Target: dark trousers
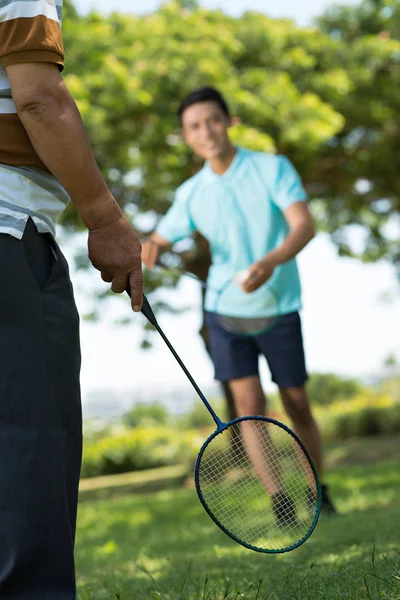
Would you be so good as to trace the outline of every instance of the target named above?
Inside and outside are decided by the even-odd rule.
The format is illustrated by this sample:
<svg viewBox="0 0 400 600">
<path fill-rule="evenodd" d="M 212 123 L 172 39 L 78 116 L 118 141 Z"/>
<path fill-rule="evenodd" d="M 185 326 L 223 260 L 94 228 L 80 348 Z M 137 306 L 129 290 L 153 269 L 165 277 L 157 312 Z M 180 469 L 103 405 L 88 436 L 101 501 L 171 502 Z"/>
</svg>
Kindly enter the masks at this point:
<svg viewBox="0 0 400 600">
<path fill-rule="evenodd" d="M 74 544 L 82 445 L 82 423 L 79 378 L 80 365 L 79 322 L 66 260 L 51 235 L 38 233 L 30 219 L 22 241 L 0 233 L 0 600 L 75 600 Z"/>
</svg>

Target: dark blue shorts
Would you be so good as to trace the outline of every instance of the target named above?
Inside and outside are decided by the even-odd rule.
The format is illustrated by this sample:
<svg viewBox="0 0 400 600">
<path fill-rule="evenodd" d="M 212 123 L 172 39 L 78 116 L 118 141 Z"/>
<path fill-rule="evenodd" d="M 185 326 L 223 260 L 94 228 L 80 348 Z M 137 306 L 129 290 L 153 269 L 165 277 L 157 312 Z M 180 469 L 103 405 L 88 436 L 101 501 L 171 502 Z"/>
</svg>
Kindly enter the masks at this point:
<svg viewBox="0 0 400 600">
<path fill-rule="evenodd" d="M 269 331 L 254 337 L 231 333 L 222 328 L 219 324 L 214 313 L 206 312 L 206 322 L 209 332 L 210 353 L 215 367 L 215 379 L 225 382 L 250 376 L 259 375 L 259 355 L 263 355 L 266 359 L 270 370 L 273 382 L 282 388 L 303 386 L 308 377 L 306 369 L 300 316 L 298 312 L 283 315 Z"/>
</svg>

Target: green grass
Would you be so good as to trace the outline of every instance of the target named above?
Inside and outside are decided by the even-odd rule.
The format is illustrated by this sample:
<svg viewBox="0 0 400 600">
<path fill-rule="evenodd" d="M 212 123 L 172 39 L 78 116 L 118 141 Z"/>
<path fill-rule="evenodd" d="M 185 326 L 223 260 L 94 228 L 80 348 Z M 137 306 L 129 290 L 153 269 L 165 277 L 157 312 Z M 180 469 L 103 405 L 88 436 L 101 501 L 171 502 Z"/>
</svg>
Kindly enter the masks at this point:
<svg viewBox="0 0 400 600">
<path fill-rule="evenodd" d="M 83 503 L 80 508 L 76 554 L 80 600 L 268 600 L 400 600 L 400 461 L 397 438 L 368 439 L 328 449 L 327 463 L 330 467 L 328 481 L 341 514 L 337 517 L 321 519 L 312 537 L 300 548 L 285 555 L 264 555 L 249 551 L 234 543 L 213 524 L 202 508 L 193 489 L 178 489 Z"/>
<path fill-rule="evenodd" d="M 79 487 L 79 498 L 81 503 L 89 500 L 106 499 L 121 496 L 121 494 L 150 492 L 157 491 L 161 489 L 170 488 L 182 485 L 188 476 L 188 467 L 180 465 L 153 469 L 149 471 L 139 471 L 107 476 L 95 477 L 81 480 Z"/>
</svg>

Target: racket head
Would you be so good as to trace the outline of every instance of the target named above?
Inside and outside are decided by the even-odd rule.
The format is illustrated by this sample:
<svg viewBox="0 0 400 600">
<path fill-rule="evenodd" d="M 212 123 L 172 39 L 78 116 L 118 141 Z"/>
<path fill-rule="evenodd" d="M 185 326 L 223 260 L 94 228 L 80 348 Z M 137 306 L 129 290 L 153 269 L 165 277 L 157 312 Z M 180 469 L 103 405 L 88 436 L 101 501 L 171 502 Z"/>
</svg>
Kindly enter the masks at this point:
<svg viewBox="0 0 400 600">
<path fill-rule="evenodd" d="M 229 282 L 225 284 L 217 295 L 214 312 L 216 321 L 221 328 L 230 333 L 240 335 L 254 337 L 261 335 L 272 329 L 280 320 L 280 299 L 271 282 L 267 282 L 255 292 L 248 294 L 242 290 L 242 284 L 248 276 L 248 271 L 239 271 Z"/>
<path fill-rule="evenodd" d="M 229 333 L 236 335 L 240 335 L 252 337 L 257 337 L 271 330 L 278 322 L 281 317 L 277 315 L 272 317 L 236 317 L 224 314 L 216 314 L 216 321 L 220 327 Z"/>
<path fill-rule="evenodd" d="M 195 467 L 195 484 L 200 501 L 208 514 L 218 527 L 234 541 L 249 549 L 266 554 L 277 554 L 289 552 L 299 547 L 311 536 L 318 522 L 322 503 L 321 488 L 316 468 L 305 446 L 296 434 L 283 424 L 273 419 L 260 416 L 249 416 L 237 419 L 218 428 L 206 441 L 199 452 Z M 268 442 L 262 445 L 264 461 L 257 474 L 248 454 L 231 444 L 231 436 L 246 427 L 253 428 L 262 441 L 264 435 Z M 261 481 L 262 471 L 265 465 L 269 480 L 279 472 L 279 493 L 268 491 Z M 282 492 L 292 503 L 282 502 Z M 278 520 L 283 516 L 283 522 Z"/>
</svg>

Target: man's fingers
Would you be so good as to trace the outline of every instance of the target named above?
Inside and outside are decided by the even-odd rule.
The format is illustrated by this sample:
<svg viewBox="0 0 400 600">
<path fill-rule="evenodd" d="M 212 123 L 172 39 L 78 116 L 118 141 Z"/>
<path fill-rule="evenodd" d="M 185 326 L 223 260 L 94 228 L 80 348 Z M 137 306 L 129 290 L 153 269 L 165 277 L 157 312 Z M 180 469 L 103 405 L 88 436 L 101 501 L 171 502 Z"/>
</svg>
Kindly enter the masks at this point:
<svg viewBox="0 0 400 600">
<path fill-rule="evenodd" d="M 132 308 L 134 312 L 140 312 L 142 307 L 143 299 L 143 273 L 141 267 L 132 271 L 129 276 L 129 283 L 131 291 L 131 302 Z"/>
<path fill-rule="evenodd" d="M 119 276 L 114 276 L 112 279 L 112 283 L 111 288 L 114 293 L 122 293 L 126 290 L 127 286 L 128 278 L 126 275 L 117 275 Z"/>
<path fill-rule="evenodd" d="M 93 265 L 101 272 L 102 279 L 111 284 L 111 288 L 114 293 L 122 293 L 128 289 L 132 292 L 132 305 L 137 311 L 141 310 L 143 290 L 143 279 L 141 267 L 141 258 L 142 246 L 136 233 L 125 217 L 121 217 L 118 221 L 112 222 L 108 225 L 90 230 L 88 239 L 89 255 Z M 132 271 L 132 277 L 128 276 Z"/>
<path fill-rule="evenodd" d="M 101 275 L 102 280 L 108 283 L 111 283 L 113 280 L 113 275 L 107 272 L 103 271 L 102 270 Z"/>
</svg>

